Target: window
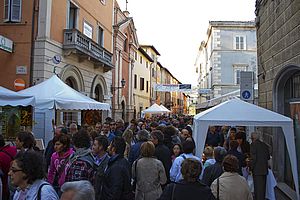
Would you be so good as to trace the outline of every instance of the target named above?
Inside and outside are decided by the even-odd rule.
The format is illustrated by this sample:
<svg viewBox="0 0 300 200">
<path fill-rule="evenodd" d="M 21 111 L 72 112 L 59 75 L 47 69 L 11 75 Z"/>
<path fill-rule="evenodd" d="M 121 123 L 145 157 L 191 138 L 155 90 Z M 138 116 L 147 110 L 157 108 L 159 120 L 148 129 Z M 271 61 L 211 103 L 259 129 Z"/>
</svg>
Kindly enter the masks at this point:
<svg viewBox="0 0 300 200">
<path fill-rule="evenodd" d="M 144 90 L 144 78 L 141 77 L 140 80 L 140 90 Z"/>
<path fill-rule="evenodd" d="M 127 37 L 124 42 L 124 51 L 127 52 L 127 41 L 128 43 Z"/>
<path fill-rule="evenodd" d="M 137 86 L 137 75 L 135 73 L 134 78 L 134 87 L 136 90 Z"/>
<path fill-rule="evenodd" d="M 98 43 L 102 48 L 104 45 L 104 31 L 99 25 L 98 30 Z"/>
<path fill-rule="evenodd" d="M 21 16 L 22 4 L 22 0 L 5 0 L 4 3 L 4 21 L 7 22 L 21 22 Z"/>
<path fill-rule="evenodd" d="M 149 81 L 146 81 L 146 91 L 148 94 L 149 88 Z"/>
<path fill-rule="evenodd" d="M 245 36 L 236 36 L 235 39 L 235 49 L 238 50 L 245 50 L 246 48 L 246 40 Z"/>
<path fill-rule="evenodd" d="M 243 71 L 247 71 L 247 67 L 248 69 L 247 65 L 233 65 L 234 73 L 234 83 L 236 84 L 240 84 L 240 72 Z"/>
<path fill-rule="evenodd" d="M 152 77 L 155 77 L 155 70 L 156 69 L 152 68 Z"/>
<path fill-rule="evenodd" d="M 69 111 L 65 111 L 67 112 L 63 112 L 63 121 L 67 123 L 69 123 L 74 121 L 78 122 L 76 121 L 80 121 L 78 119 L 78 112 L 76 111 L 71 111 L 73 112 Z"/>
<path fill-rule="evenodd" d="M 148 61 L 146 61 L 146 68 L 148 68 Z"/>
<path fill-rule="evenodd" d="M 137 60 L 137 52 L 135 52 L 135 60 Z"/>
<path fill-rule="evenodd" d="M 142 64 L 143 63 L 142 56 L 140 56 L 140 64 Z"/>
<path fill-rule="evenodd" d="M 76 6 L 72 3 L 70 3 L 69 12 L 69 16 L 68 21 L 69 19 L 68 28 L 71 29 L 75 29 L 77 25 L 77 10 L 78 10 Z"/>
</svg>

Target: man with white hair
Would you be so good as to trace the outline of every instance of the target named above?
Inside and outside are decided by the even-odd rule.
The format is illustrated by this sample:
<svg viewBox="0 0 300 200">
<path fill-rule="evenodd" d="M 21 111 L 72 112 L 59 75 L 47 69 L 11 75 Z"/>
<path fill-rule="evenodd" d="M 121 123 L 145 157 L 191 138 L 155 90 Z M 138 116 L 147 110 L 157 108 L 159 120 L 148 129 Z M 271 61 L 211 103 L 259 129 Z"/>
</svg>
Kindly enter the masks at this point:
<svg viewBox="0 0 300 200">
<path fill-rule="evenodd" d="M 252 134 L 251 132 L 251 138 L 252 142 L 250 146 L 250 154 L 252 162 L 252 169 L 254 185 L 254 199 L 257 200 L 265 199 L 266 187 L 266 182 L 268 171 L 268 161 L 270 158 L 269 148 L 268 148 L 267 144 L 259 140 L 259 135 L 257 132 L 253 132 Z"/>
<path fill-rule="evenodd" d="M 95 200 L 95 192 L 93 187 L 89 181 L 83 180 L 81 181 L 67 182 L 62 185 L 61 190 L 63 192 L 61 197 L 60 200 L 86 200 Z"/>
</svg>

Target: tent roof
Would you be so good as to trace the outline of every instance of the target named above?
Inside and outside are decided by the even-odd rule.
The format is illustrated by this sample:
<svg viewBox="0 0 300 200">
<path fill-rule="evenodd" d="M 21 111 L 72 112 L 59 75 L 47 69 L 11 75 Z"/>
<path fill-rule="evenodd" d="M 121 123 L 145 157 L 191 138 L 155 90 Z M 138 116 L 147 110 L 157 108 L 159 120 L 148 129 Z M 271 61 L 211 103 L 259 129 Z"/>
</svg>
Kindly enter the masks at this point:
<svg viewBox="0 0 300 200">
<path fill-rule="evenodd" d="M 32 95 L 26 96 L 28 95 L 23 95 L 0 86 L 0 106 L 31 106 L 29 105 L 34 106 L 35 104 L 35 99 Z"/>
<path fill-rule="evenodd" d="M 154 103 L 153 105 L 148 108 L 142 111 L 145 113 L 153 113 L 151 114 L 160 113 L 166 113 L 167 111 L 163 109 L 158 104 Z"/>
<path fill-rule="evenodd" d="M 19 93 L 27 95 L 31 95 L 35 96 L 36 100 L 36 108 L 41 109 L 50 109 L 57 108 L 55 109 L 78 110 L 110 110 L 110 105 L 106 103 L 101 103 L 90 98 L 73 89 L 66 84 L 55 75 L 47 80 L 41 83 L 21 91 Z"/>
<path fill-rule="evenodd" d="M 222 125 L 227 124 L 229 125 L 233 123 L 240 123 L 240 125 L 248 124 L 248 123 L 260 125 L 262 123 L 276 123 L 280 122 L 285 123 L 291 123 L 292 120 L 289 118 L 274 112 L 258 106 L 246 102 L 236 98 L 222 103 L 216 106 L 202 112 L 198 114 L 194 117 L 195 120 L 208 121 L 212 124 L 216 123 L 215 125 L 222 123 Z"/>
<path fill-rule="evenodd" d="M 167 112 L 172 112 L 170 110 L 165 107 L 165 106 L 161 104 L 160 107 Z"/>
</svg>

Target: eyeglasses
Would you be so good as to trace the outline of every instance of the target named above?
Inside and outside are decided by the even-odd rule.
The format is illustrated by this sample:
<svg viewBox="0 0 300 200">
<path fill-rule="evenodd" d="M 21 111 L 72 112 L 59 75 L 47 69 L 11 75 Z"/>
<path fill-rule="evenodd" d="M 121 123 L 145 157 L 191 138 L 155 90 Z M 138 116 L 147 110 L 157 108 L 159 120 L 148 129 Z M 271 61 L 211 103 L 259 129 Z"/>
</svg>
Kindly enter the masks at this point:
<svg viewBox="0 0 300 200">
<path fill-rule="evenodd" d="M 24 171 L 22 169 L 18 169 L 10 168 L 9 170 L 14 173 L 21 171 Z"/>
<path fill-rule="evenodd" d="M 116 125 L 115 122 L 114 124 L 110 124 L 110 126 L 112 126 Z"/>
</svg>

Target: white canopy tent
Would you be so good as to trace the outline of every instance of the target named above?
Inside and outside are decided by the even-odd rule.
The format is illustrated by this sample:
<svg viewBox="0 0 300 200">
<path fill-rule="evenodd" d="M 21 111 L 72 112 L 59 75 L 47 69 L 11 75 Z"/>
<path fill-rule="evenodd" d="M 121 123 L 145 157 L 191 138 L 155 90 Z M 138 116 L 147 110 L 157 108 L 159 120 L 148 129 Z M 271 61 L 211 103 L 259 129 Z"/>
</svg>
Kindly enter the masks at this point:
<svg viewBox="0 0 300 200">
<path fill-rule="evenodd" d="M 172 112 L 171 111 L 165 107 L 165 106 L 161 104 L 160 107 L 168 113 Z"/>
<path fill-rule="evenodd" d="M 0 106 L 34 106 L 35 104 L 35 98 L 31 95 L 23 95 L 0 86 Z"/>
<path fill-rule="evenodd" d="M 35 124 L 33 128 L 33 132 L 36 138 L 44 139 L 45 145 L 52 139 L 52 135 L 53 129 L 51 122 L 55 118 L 55 110 L 70 110 L 74 111 L 89 110 L 110 110 L 110 105 L 106 103 L 102 103 L 94 100 L 88 97 L 73 89 L 66 84 L 55 75 L 47 80 L 41 83 L 26 89 L 19 92 L 18 93 L 25 95 L 31 95 L 35 97 L 36 103 L 34 117 Z M 77 115 L 81 117 L 80 113 Z"/>
<path fill-rule="evenodd" d="M 73 89 L 66 84 L 62 81 L 55 75 L 49 79 L 41 83 L 26 89 L 19 92 L 18 93 L 25 95 L 35 96 L 36 102 L 36 109 L 49 109 L 70 110 L 110 110 L 110 105 L 106 103 L 101 103 L 94 100 L 84 95 Z"/>
<path fill-rule="evenodd" d="M 197 156 L 201 156 L 205 145 L 205 142 L 209 125 L 219 125 L 238 126 L 236 125 L 244 126 L 277 127 L 281 127 L 283 131 L 291 163 L 294 182 L 297 194 L 297 198 L 299 199 L 299 190 L 298 179 L 297 162 L 294 133 L 293 127 L 293 123 L 292 119 L 274 112 L 252 104 L 243 101 L 238 99 L 232 99 L 202 112 L 194 116 L 194 134 L 195 132 L 194 138 L 196 142 L 196 151 Z"/>
<path fill-rule="evenodd" d="M 142 111 L 142 112 L 146 114 L 146 113 L 153 114 L 160 114 L 167 113 L 167 111 L 165 110 L 157 104 L 155 102 L 153 105 L 146 109 Z"/>
</svg>

